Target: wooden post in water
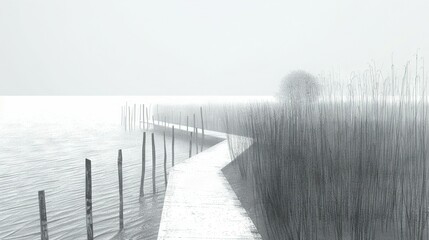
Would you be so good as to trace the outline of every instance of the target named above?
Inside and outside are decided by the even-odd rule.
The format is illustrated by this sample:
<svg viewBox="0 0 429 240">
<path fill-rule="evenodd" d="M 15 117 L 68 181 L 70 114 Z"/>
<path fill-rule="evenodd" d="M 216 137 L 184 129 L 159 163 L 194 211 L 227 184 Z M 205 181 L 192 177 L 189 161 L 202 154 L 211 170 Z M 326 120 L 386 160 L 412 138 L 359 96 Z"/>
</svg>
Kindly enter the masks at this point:
<svg viewBox="0 0 429 240">
<path fill-rule="evenodd" d="M 196 154 L 198 154 L 198 130 L 196 124 L 196 117 L 194 112 L 193 117 L 193 126 L 194 130 L 193 128 L 195 134 L 195 138 L 196 150 Z"/>
<path fill-rule="evenodd" d="M 192 155 L 192 132 L 190 132 L 190 136 L 189 151 L 189 159 Z"/>
<path fill-rule="evenodd" d="M 165 185 L 167 185 L 167 150 L 166 145 L 165 130 L 163 135 L 164 143 L 164 171 Z"/>
<path fill-rule="evenodd" d="M 158 125 L 160 120 L 159 111 L 159 106 L 157 103 L 157 117 Z"/>
<path fill-rule="evenodd" d="M 200 153 L 199 152 L 198 139 L 198 128 L 195 128 L 195 142 L 196 146 L 195 144 L 196 150 L 196 154 Z"/>
<path fill-rule="evenodd" d="M 143 132 L 143 136 L 142 153 L 142 172 L 141 176 L 140 193 L 140 197 L 143 197 L 144 195 L 144 187 L 145 169 L 145 165 L 146 153 L 145 155 L 146 149 L 146 132 Z"/>
<path fill-rule="evenodd" d="M 128 130 L 131 130 L 131 124 L 132 126 L 131 121 L 131 109 L 129 105 L 128 107 Z"/>
<path fill-rule="evenodd" d="M 175 138 L 175 133 L 174 135 L 175 131 L 175 128 L 173 124 L 172 129 L 172 165 L 174 168 L 174 148 Z"/>
<path fill-rule="evenodd" d="M 141 119 L 142 121 L 141 117 L 142 109 L 141 110 L 142 107 L 140 103 L 139 105 L 139 111 L 138 126 L 140 130 L 141 128 Z"/>
<path fill-rule="evenodd" d="M 155 172 L 156 168 L 156 161 L 155 144 L 154 133 L 151 134 L 152 142 L 152 175 L 153 191 L 154 195 L 156 192 L 155 178 L 156 176 Z"/>
<path fill-rule="evenodd" d="M 194 126 L 194 133 L 196 128 L 197 130 L 197 126 L 195 124 L 195 113 L 193 114 Z"/>
<path fill-rule="evenodd" d="M 91 164 L 91 160 L 87 159 L 86 158 L 85 165 L 85 171 L 86 183 L 85 188 L 86 192 L 85 196 L 86 200 L 86 219 L 87 235 L 87 239 L 89 240 L 93 240 L 93 227 L 92 206 L 92 183 Z"/>
<path fill-rule="evenodd" d="M 132 106 L 129 106 L 130 114 L 129 118 L 130 116 L 130 123 L 129 130 L 131 131 L 133 128 L 133 110 Z"/>
<path fill-rule="evenodd" d="M 148 108 L 146 108 L 146 114 L 147 128 L 145 129 L 149 130 L 149 123 L 150 121 L 148 112 Z"/>
<path fill-rule="evenodd" d="M 136 104 L 134 104 L 134 108 L 133 121 L 134 121 L 133 124 L 133 129 L 136 129 Z"/>
<path fill-rule="evenodd" d="M 126 106 L 123 106 L 123 123 L 125 127 L 125 131 L 126 129 L 127 124 L 125 123 L 127 123 L 126 120 L 127 119 L 126 116 Z"/>
<path fill-rule="evenodd" d="M 145 113 L 145 106 L 143 103 L 142 110 L 142 127 L 144 131 L 145 129 L 145 124 L 144 126 L 145 122 L 145 118 L 144 115 L 145 117 L 144 111 Z"/>
<path fill-rule="evenodd" d="M 124 119 L 125 131 L 127 130 L 128 122 L 127 113 L 128 115 L 128 110 L 127 101 L 126 104 L 124 107 Z"/>
<path fill-rule="evenodd" d="M 46 209 L 45 192 L 44 190 L 38 192 L 39 207 L 40 221 L 41 236 L 41 240 L 47 240 L 49 239 L 48 232 L 48 226 Z"/>
<path fill-rule="evenodd" d="M 196 127 L 196 123 L 195 112 L 193 115 L 193 130 L 195 133 Z"/>
<path fill-rule="evenodd" d="M 203 112 L 202 106 L 200 107 L 201 121 L 202 134 L 201 149 L 201 153 L 203 150 L 204 144 L 204 140 L 205 136 L 204 129 Z"/>
<path fill-rule="evenodd" d="M 123 185 L 122 166 L 122 151 L 121 148 L 118 152 L 118 171 L 119 189 L 119 231 L 122 231 L 124 227 L 123 212 Z"/>
</svg>

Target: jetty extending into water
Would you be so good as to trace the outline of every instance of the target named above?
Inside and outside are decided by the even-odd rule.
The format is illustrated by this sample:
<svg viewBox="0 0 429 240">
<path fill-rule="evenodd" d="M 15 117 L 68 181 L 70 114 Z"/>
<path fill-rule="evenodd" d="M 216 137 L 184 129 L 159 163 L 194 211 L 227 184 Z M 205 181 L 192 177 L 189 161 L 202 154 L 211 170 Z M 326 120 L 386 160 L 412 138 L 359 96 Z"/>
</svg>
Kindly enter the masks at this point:
<svg viewBox="0 0 429 240">
<path fill-rule="evenodd" d="M 205 130 L 205 135 L 222 139 L 221 142 L 209 148 L 173 167 L 169 173 L 167 190 L 166 191 L 160 226 L 158 235 L 158 239 L 177 239 L 181 238 L 188 239 L 261 239 L 261 237 L 252 221 L 238 199 L 221 170 L 232 161 L 229 150 L 227 135 L 223 133 Z M 154 124 L 164 127 L 171 128 L 173 127 L 179 131 L 193 131 L 194 129 L 184 126 L 162 122 L 157 122 Z M 252 144 L 251 139 L 246 138 L 242 138 L 244 142 L 243 152 Z"/>
</svg>

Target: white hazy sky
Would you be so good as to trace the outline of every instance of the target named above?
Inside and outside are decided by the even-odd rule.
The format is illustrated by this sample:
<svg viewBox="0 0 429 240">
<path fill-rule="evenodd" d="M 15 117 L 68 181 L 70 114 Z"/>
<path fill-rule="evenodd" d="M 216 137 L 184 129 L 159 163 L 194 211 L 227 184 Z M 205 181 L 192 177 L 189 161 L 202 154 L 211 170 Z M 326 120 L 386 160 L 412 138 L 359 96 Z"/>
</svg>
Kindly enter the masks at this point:
<svg viewBox="0 0 429 240">
<path fill-rule="evenodd" d="M 429 57 L 429 0 L 312 0 L 287 1 L 219 0 L 214 1 L 191 0 L 150 1 L 118 0 L 43 0 L 0 0 L 0 95 L 268 95 L 276 93 L 280 79 L 290 71 L 296 69 L 304 69 L 316 74 L 325 71 L 341 71 L 346 76 L 351 70 L 363 70 L 373 60 L 378 66 L 389 68 L 393 54 L 394 63 L 401 66 L 419 50 L 419 55 Z"/>
</svg>

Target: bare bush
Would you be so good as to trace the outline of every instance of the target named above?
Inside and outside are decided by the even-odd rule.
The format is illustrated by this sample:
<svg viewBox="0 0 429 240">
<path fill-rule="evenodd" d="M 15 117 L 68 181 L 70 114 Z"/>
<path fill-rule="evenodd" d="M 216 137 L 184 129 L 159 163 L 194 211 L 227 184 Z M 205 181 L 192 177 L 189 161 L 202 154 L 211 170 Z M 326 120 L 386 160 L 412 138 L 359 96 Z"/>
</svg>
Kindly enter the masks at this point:
<svg viewBox="0 0 429 240">
<path fill-rule="evenodd" d="M 301 103 L 306 102 L 314 102 L 318 98 L 320 91 L 320 86 L 318 82 L 316 77 L 305 71 L 301 70 L 297 70 L 290 73 L 282 80 L 280 87 L 280 91 L 278 94 L 278 98 L 283 101 L 289 101 Z"/>
</svg>

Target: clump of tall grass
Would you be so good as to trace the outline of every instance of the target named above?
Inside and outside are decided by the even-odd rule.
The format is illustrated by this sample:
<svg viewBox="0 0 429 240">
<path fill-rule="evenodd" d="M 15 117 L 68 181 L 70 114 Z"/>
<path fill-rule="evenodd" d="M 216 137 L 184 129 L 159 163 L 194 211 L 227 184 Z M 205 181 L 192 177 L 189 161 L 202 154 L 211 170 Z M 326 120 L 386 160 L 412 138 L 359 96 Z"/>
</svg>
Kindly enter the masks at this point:
<svg viewBox="0 0 429 240">
<path fill-rule="evenodd" d="M 386 79 L 377 71 L 372 68 L 360 76 L 354 76 L 344 88 L 330 82 L 321 93 L 320 100 L 316 103 L 294 104 L 290 102 L 259 104 L 251 104 L 245 107 L 226 107 L 224 113 L 225 129 L 230 133 L 239 134 L 253 139 L 253 145 L 243 156 L 247 161 L 240 161 L 240 170 L 243 176 L 253 183 L 254 193 L 261 203 L 260 215 L 265 221 L 271 239 L 428 239 L 428 219 L 429 213 L 427 152 L 428 132 L 428 103 L 424 73 L 419 70 L 411 74 L 408 65 L 401 77 L 396 77 L 394 73 Z M 230 137 L 230 145 L 232 153 L 237 152 L 242 142 L 240 138 Z"/>
</svg>

